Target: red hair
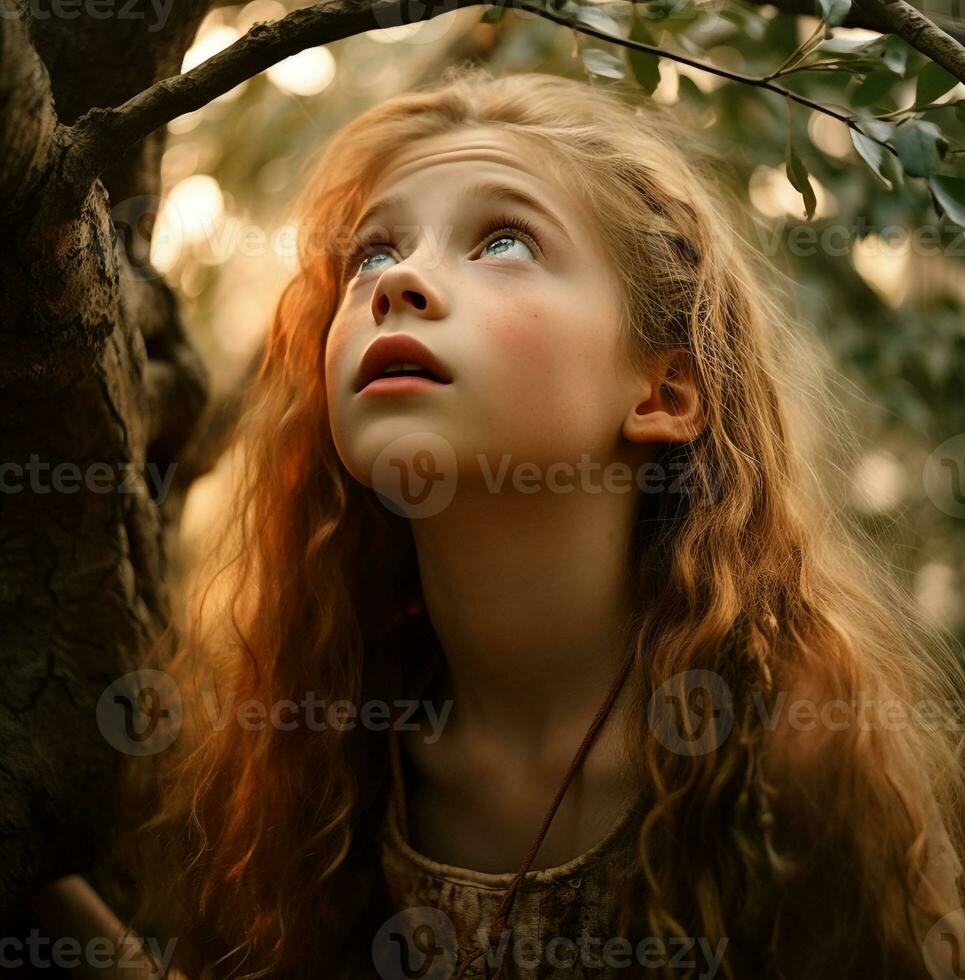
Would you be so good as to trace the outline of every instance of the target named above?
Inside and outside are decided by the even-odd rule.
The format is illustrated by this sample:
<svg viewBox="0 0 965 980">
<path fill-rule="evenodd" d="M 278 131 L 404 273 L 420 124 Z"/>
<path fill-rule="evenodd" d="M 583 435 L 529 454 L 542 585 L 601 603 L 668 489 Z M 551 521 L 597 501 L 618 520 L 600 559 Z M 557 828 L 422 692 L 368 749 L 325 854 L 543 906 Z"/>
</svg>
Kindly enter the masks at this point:
<svg viewBox="0 0 965 980">
<path fill-rule="evenodd" d="M 643 361 L 657 348 L 682 347 L 692 355 L 709 424 L 694 443 L 668 448 L 660 463 L 685 466 L 688 493 L 643 496 L 633 552 L 641 589 L 635 637 L 633 744 L 640 781 L 654 797 L 640 829 L 636 865 L 613 894 L 622 935 L 728 937 L 724 975 L 843 976 L 852 958 L 863 976 L 924 977 L 920 946 L 925 928 L 946 911 L 929 860 L 947 828 L 956 855 L 963 853 L 963 778 L 956 737 L 939 726 L 802 731 L 763 725 L 760 710 L 781 705 L 781 693 L 827 699 L 961 700 L 962 675 L 947 638 L 928 626 L 857 529 L 847 525 L 825 480 L 815 433 L 842 430 L 828 390 L 800 373 L 811 356 L 780 301 L 759 283 L 770 273 L 738 233 L 739 221 L 713 192 L 713 172 L 671 114 L 652 104 L 637 107 L 579 82 L 540 74 L 493 78 L 483 68 L 450 69 L 438 83 L 380 104 L 342 128 L 327 146 L 305 194 L 301 266 L 282 295 L 238 432 L 240 478 L 220 532 L 195 580 L 198 595 L 157 646 L 154 659 L 177 680 L 187 708 L 176 746 L 137 768 L 129 790 L 132 804 L 156 798 L 158 810 L 129 841 L 144 901 L 139 924 L 164 922 L 179 938 L 178 963 L 191 977 L 371 976 L 370 938 L 387 914 L 375 841 L 384 814 L 389 770 L 385 735 L 369 731 L 216 728 L 204 714 L 204 690 L 269 704 L 315 692 L 325 701 L 404 697 L 439 665 L 441 653 L 425 613 L 410 527 L 347 474 L 332 443 L 324 381 L 324 343 L 340 297 L 340 233 L 352 226 L 385 158 L 405 143 L 465 126 L 500 126 L 530 142 L 591 203 L 626 288 L 627 355 Z M 713 672 L 732 696 L 732 731 L 712 752 L 690 755 L 668 751 L 649 728 L 648 705 L 656 688 L 677 689 L 685 712 L 694 711 L 684 679 L 696 670 Z"/>
</svg>

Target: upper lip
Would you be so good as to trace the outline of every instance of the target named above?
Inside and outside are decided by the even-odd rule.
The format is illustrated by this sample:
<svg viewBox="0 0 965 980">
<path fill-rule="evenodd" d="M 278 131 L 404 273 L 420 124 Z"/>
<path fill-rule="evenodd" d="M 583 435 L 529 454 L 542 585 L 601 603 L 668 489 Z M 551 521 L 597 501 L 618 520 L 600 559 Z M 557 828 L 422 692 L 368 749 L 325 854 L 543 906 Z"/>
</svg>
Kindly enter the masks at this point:
<svg viewBox="0 0 965 980">
<path fill-rule="evenodd" d="M 453 380 L 447 368 L 425 345 L 411 336 L 403 334 L 393 334 L 380 337 L 370 344 L 362 358 L 357 378 L 356 392 L 360 391 L 371 382 L 379 377 L 387 366 L 395 362 L 406 362 L 415 363 L 432 374 L 443 383 L 449 383 Z"/>
</svg>

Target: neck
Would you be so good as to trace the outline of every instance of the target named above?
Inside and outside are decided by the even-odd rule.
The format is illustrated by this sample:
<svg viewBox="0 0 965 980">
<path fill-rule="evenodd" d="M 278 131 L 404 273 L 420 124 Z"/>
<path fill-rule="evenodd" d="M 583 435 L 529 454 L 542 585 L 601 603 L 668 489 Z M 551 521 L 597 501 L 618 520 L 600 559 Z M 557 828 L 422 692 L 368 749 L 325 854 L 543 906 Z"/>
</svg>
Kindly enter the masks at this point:
<svg viewBox="0 0 965 980">
<path fill-rule="evenodd" d="M 472 489 L 459 493 L 442 514 L 412 521 L 425 603 L 449 666 L 444 696 L 453 700 L 449 724 L 462 733 L 510 738 L 534 759 L 563 732 L 588 727 L 617 676 L 628 649 L 627 621 L 634 610 L 635 589 L 629 570 L 629 544 L 635 512 L 634 494 L 594 493 L 493 495 Z"/>
</svg>

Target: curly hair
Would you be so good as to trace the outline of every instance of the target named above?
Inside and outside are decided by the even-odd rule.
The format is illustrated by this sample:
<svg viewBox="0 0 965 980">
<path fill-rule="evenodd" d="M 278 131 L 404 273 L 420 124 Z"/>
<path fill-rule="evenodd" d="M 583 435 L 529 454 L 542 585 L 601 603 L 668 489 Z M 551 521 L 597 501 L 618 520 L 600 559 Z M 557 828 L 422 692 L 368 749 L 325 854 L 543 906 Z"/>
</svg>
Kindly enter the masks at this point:
<svg viewBox="0 0 965 980">
<path fill-rule="evenodd" d="M 849 421 L 834 394 L 827 359 L 776 288 L 775 268 L 754 247 L 718 181 L 718 161 L 668 109 L 620 92 L 540 73 L 497 77 L 481 66 L 457 65 L 431 84 L 389 99 L 342 126 L 326 146 L 301 202 L 300 263 L 280 300 L 237 432 L 238 478 L 224 521 L 152 658 L 177 680 L 185 703 L 185 723 L 175 747 L 134 767 L 128 789 L 129 809 L 143 818 L 128 843 L 142 898 L 138 921 L 164 922 L 179 937 L 178 966 L 193 977 L 298 977 L 371 975 L 370 939 L 385 910 L 375 838 L 383 817 L 389 774 L 387 740 L 370 731 L 219 727 L 201 710 L 203 698 L 273 703 L 312 689 L 330 701 L 397 695 L 435 668 L 410 526 L 346 473 L 331 439 L 323 368 L 327 332 L 342 297 L 339 236 L 357 218 L 386 158 L 416 140 L 469 127 L 498 127 L 523 139 L 591 207 L 625 289 L 622 333 L 627 357 L 642 365 L 660 349 L 683 348 L 692 358 L 708 423 L 695 440 L 662 448 L 661 466 L 686 472 L 686 493 L 641 494 L 632 552 L 641 587 L 634 625 L 631 729 L 635 771 L 651 795 L 626 878 L 612 885 L 620 935 L 728 937 L 722 968 L 727 977 L 925 977 L 921 944 L 928 927 L 964 898 L 949 883 L 963 851 L 965 808 L 959 731 L 922 720 L 920 704 L 960 704 L 963 671 L 951 638 L 925 620 L 868 538 L 837 501 L 849 449 Z M 659 689 L 696 726 L 709 706 L 693 698 L 697 670 L 720 679 L 729 727 L 705 752 L 669 752 L 654 729 L 653 696 Z M 767 723 L 793 701 L 852 707 L 861 700 L 907 708 L 906 725 Z"/>
</svg>

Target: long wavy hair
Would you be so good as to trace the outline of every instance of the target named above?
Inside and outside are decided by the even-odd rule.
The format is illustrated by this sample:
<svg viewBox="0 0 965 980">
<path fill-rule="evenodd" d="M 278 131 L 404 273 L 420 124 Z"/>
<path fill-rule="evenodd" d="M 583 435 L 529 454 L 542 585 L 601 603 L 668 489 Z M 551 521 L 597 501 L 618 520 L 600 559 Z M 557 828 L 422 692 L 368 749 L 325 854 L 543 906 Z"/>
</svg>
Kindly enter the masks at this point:
<svg viewBox="0 0 965 980">
<path fill-rule="evenodd" d="M 125 839 L 142 902 L 135 921 L 179 937 L 176 964 L 191 977 L 371 977 L 371 939 L 387 910 L 377 849 L 391 775 L 385 732 L 213 724 L 222 706 L 302 700 L 309 690 L 322 702 L 393 699 L 420 689 L 441 656 L 422 598 L 411 528 L 347 473 L 333 444 L 326 402 L 324 355 L 328 328 L 341 299 L 342 243 L 387 160 L 401 147 L 434 135 L 474 126 L 497 127 L 523 139 L 593 211 L 625 289 L 623 327 L 627 356 L 642 365 L 656 351 L 680 347 L 691 355 L 707 423 L 692 443 L 662 446 L 658 463 L 683 475 L 686 492 L 642 493 L 632 547 L 641 600 L 633 624 L 630 741 L 639 780 L 650 793 L 626 876 L 612 885 L 617 935 L 726 937 L 725 977 L 921 977 L 923 931 L 950 909 L 939 882 L 960 867 L 965 819 L 960 729 L 922 721 L 922 701 L 950 707 L 962 701 L 962 670 L 952 638 L 926 621 L 841 501 L 857 445 L 825 354 L 794 316 L 784 277 L 749 241 L 749 226 L 719 185 L 720 155 L 665 109 L 625 91 L 537 73 L 495 78 L 487 69 L 465 64 L 448 69 L 439 81 L 380 103 L 341 128 L 327 144 L 301 201 L 300 262 L 280 299 L 236 434 L 237 480 L 222 519 L 150 659 L 176 679 L 184 704 L 183 726 L 172 748 L 133 767 L 125 798 L 141 820 Z M 910 724 L 768 725 L 764 719 L 797 699 L 906 705 Z M 718 737 L 699 751 L 672 751 L 658 735 L 653 693 L 677 697 L 678 717 L 695 731 L 710 716 L 690 681 L 700 676 L 716 678 Z"/>
</svg>

